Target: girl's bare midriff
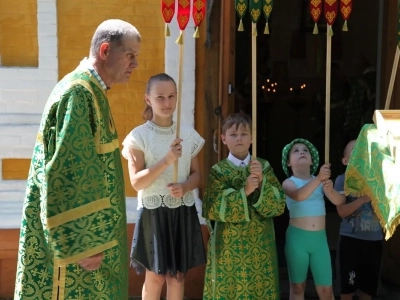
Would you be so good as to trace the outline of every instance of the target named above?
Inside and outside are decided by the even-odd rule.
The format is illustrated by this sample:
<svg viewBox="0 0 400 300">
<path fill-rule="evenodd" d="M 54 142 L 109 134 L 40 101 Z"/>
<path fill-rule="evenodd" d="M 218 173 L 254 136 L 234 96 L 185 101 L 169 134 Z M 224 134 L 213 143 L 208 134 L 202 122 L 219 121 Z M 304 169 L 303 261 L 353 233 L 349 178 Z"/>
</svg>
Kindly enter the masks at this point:
<svg viewBox="0 0 400 300">
<path fill-rule="evenodd" d="M 310 231 L 317 231 L 325 229 L 325 217 L 324 215 L 322 216 L 307 217 L 291 218 L 289 222 L 292 226 L 302 229 Z"/>
</svg>

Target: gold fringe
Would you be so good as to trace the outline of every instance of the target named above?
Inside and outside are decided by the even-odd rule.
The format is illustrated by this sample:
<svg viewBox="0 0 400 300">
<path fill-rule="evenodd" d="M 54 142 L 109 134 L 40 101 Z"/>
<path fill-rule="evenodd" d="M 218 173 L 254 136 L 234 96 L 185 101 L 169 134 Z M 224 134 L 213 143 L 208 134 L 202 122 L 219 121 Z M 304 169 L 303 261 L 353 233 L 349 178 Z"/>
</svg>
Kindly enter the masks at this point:
<svg viewBox="0 0 400 300">
<path fill-rule="evenodd" d="M 365 180 L 365 176 L 360 173 L 356 168 L 352 167 L 348 167 L 346 171 L 346 178 L 351 177 L 349 178 L 354 178 L 362 185 L 353 188 L 346 186 L 345 191 L 346 196 L 350 195 L 350 194 L 354 197 L 360 197 L 366 195 L 371 199 L 371 203 L 373 207 L 373 209 L 379 220 L 380 224 L 383 229 L 385 233 L 385 240 L 387 240 L 395 233 L 396 227 L 400 225 L 400 215 L 396 216 L 392 221 L 390 225 L 386 222 L 386 220 L 381 213 L 378 203 L 379 199 L 376 198 L 373 192 Z"/>
<path fill-rule="evenodd" d="M 328 37 L 329 36 L 333 36 L 333 32 L 332 27 L 331 25 L 328 25 L 327 32 Z"/>
<path fill-rule="evenodd" d="M 317 23 L 315 23 L 313 31 L 313 34 L 318 34 L 319 33 Z"/>
<path fill-rule="evenodd" d="M 342 30 L 344 31 L 348 31 L 347 20 L 344 21 L 346 22 L 344 22 Z"/>
<path fill-rule="evenodd" d="M 271 32 L 269 32 L 269 28 L 268 21 L 267 21 L 265 26 L 264 33 L 264 34 L 268 34 L 267 35 Z"/>
<path fill-rule="evenodd" d="M 195 38 L 199 38 L 200 36 L 198 27 L 197 25 L 194 33 L 193 36 Z"/>
<path fill-rule="evenodd" d="M 181 29 L 180 34 L 176 41 L 175 42 L 176 44 L 181 45 L 183 44 L 183 32 Z"/>
<path fill-rule="evenodd" d="M 238 31 L 244 31 L 243 22 L 242 23 L 242 19 L 241 17 L 238 29 Z"/>
<path fill-rule="evenodd" d="M 165 23 L 165 36 L 168 37 L 170 36 L 170 30 L 168 24 L 169 23 Z"/>
<path fill-rule="evenodd" d="M 253 27 L 252 34 L 253 36 L 257 36 L 257 28 L 256 23 L 253 23 Z"/>
</svg>

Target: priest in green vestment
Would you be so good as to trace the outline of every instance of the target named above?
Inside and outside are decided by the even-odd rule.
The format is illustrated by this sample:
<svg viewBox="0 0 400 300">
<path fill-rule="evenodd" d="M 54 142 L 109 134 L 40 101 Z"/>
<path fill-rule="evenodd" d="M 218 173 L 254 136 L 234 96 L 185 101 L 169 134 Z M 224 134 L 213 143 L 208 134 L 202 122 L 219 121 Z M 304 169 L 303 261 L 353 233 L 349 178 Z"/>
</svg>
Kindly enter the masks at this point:
<svg viewBox="0 0 400 300">
<path fill-rule="evenodd" d="M 137 66 L 137 57 L 139 53 L 141 37 L 136 28 L 127 22 L 120 20 L 107 20 L 100 24 L 93 36 L 89 58 L 85 58 L 75 70 L 66 76 L 56 85 L 45 106 L 35 144 L 28 179 L 21 226 L 17 272 L 14 299 L 72 299 L 128 299 L 128 254 L 126 230 L 126 214 L 124 182 L 120 154 L 118 137 L 107 97 L 107 90 L 114 84 L 127 82 L 132 72 Z"/>
</svg>

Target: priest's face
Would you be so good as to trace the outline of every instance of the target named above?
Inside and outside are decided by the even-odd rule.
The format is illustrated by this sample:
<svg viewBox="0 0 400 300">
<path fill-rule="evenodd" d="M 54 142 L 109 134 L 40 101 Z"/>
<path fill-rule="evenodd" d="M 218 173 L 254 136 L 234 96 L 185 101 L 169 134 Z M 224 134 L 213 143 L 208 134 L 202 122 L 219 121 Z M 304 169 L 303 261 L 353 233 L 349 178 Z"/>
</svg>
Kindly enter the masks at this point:
<svg viewBox="0 0 400 300">
<path fill-rule="evenodd" d="M 110 85 L 120 83 L 124 83 L 128 82 L 131 75 L 133 71 L 138 65 L 137 57 L 140 51 L 140 42 L 134 37 L 125 37 L 118 43 L 116 42 L 109 44 L 109 50 L 106 56 L 104 67 L 107 74 L 108 80 L 107 84 Z"/>
<path fill-rule="evenodd" d="M 225 134 L 221 135 L 222 142 L 226 145 L 230 151 L 232 155 L 239 159 L 243 160 L 247 157 L 252 140 L 251 135 L 251 130 L 249 125 L 239 124 L 239 125 L 235 124 L 226 130 Z"/>
</svg>

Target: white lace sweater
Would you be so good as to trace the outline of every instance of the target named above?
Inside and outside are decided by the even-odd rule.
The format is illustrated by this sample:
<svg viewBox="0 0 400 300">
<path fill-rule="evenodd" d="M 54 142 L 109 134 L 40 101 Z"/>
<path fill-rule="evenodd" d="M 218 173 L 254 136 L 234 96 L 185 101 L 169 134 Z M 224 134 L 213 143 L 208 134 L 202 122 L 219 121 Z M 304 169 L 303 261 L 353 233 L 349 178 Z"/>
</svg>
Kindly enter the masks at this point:
<svg viewBox="0 0 400 300">
<path fill-rule="evenodd" d="M 136 149 L 144 152 L 145 167 L 148 168 L 160 161 L 167 153 L 171 144 L 175 138 L 176 123 L 169 127 L 160 127 L 149 121 L 146 123 L 135 128 L 128 134 L 123 143 L 122 155 L 128 160 L 132 159 L 131 149 Z M 192 191 L 185 194 L 183 198 L 175 198 L 170 195 L 167 185 L 172 182 L 173 177 L 174 165 L 172 164 L 151 184 L 144 189 L 138 192 L 138 209 L 145 207 L 149 209 L 154 209 L 162 206 L 166 206 L 170 208 L 175 208 L 182 205 L 191 206 L 196 202 Z M 196 156 L 204 145 L 204 139 L 191 127 L 181 125 L 180 132 L 180 138 L 183 140 L 182 144 L 182 155 L 178 161 L 178 182 L 182 182 L 186 181 L 190 173 L 190 169 L 191 159 Z"/>
</svg>

